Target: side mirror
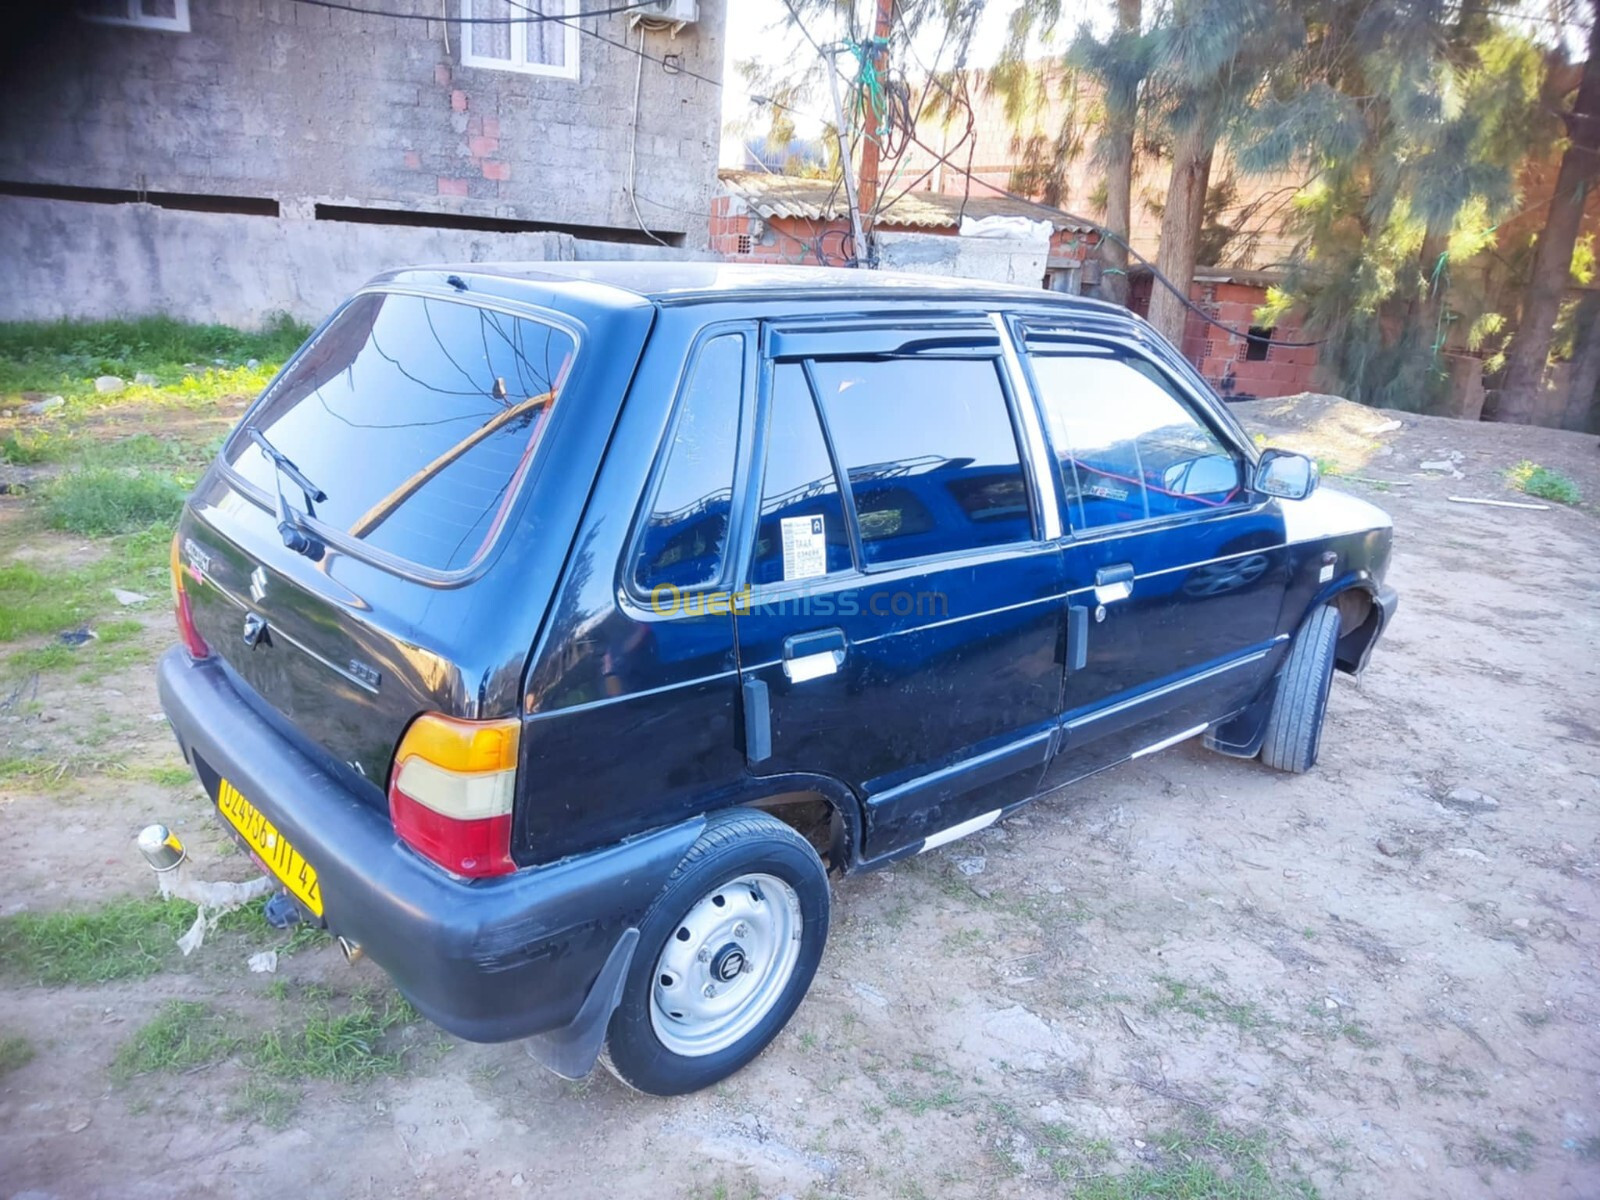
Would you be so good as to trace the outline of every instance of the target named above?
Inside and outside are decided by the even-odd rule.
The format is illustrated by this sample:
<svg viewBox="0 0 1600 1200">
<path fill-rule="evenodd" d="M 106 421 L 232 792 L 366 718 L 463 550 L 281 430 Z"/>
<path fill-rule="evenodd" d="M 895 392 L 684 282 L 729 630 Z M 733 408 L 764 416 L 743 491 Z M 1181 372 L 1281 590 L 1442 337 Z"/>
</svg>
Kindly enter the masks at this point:
<svg viewBox="0 0 1600 1200">
<path fill-rule="evenodd" d="M 1254 487 L 1256 491 L 1282 499 L 1299 500 L 1307 498 L 1316 488 L 1319 478 L 1318 465 L 1305 455 L 1278 449 L 1267 449 L 1260 456 L 1255 472 Z"/>
</svg>

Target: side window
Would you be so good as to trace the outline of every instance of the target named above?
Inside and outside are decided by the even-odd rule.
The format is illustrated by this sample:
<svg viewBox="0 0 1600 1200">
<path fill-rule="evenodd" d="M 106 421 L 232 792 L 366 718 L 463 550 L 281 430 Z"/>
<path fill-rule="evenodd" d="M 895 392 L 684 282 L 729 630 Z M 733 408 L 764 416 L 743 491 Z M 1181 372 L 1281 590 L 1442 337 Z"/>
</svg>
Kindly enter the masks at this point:
<svg viewBox="0 0 1600 1200">
<path fill-rule="evenodd" d="M 802 367 L 796 363 L 781 363 L 775 369 L 757 543 L 750 581 L 766 584 L 851 570 L 853 563 L 839 487 L 821 429 L 813 397 Z"/>
<path fill-rule="evenodd" d="M 1122 351 L 1087 347 L 1070 354 L 1034 354 L 1032 362 L 1051 439 L 1057 455 L 1069 523 L 1082 530 L 1218 507 L 1236 499 L 1242 485 L 1238 457 L 1175 395 L 1161 374 L 1144 360 Z"/>
<path fill-rule="evenodd" d="M 1015 435 L 995 362 L 983 359 L 894 359 L 869 361 L 817 361 L 812 368 L 829 433 L 842 468 L 847 472 L 859 522 L 863 556 L 869 565 L 1027 540 L 1032 536 L 1028 494 Z"/>
<path fill-rule="evenodd" d="M 679 398 L 667 461 L 637 544 L 634 581 L 645 593 L 665 583 L 681 590 L 713 585 L 721 578 L 728 538 L 744 367 L 744 338 L 739 333 L 714 336 L 700 347 Z"/>
</svg>

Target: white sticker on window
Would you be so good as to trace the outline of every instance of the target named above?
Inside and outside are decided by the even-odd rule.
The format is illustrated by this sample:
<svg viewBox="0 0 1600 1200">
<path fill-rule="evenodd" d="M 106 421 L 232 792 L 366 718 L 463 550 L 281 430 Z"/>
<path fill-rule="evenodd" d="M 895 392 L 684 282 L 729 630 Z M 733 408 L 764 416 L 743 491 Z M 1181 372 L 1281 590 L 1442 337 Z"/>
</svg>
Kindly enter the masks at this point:
<svg viewBox="0 0 1600 1200">
<path fill-rule="evenodd" d="M 815 516 L 781 519 L 781 531 L 784 581 L 826 575 L 826 550 L 825 517 Z"/>
</svg>

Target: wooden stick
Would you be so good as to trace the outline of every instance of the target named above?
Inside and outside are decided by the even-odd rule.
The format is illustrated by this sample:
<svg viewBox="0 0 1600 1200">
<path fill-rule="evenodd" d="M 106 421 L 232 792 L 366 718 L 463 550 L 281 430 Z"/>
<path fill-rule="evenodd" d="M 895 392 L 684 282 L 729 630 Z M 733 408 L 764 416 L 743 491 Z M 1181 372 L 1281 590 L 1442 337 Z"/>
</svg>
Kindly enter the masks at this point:
<svg viewBox="0 0 1600 1200">
<path fill-rule="evenodd" d="M 1550 505 L 1531 503 L 1506 501 L 1491 499 L 1450 496 L 1448 501 L 1465 504 L 1500 507 L 1518 509 L 1545 511 L 1550 509 Z"/>
</svg>

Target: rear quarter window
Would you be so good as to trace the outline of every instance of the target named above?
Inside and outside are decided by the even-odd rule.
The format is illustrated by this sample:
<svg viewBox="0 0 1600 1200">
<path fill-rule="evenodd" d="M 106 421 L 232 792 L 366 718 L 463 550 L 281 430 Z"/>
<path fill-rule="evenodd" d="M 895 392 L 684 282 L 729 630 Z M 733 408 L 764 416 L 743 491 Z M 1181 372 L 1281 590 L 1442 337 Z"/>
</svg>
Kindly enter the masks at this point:
<svg viewBox="0 0 1600 1200">
<path fill-rule="evenodd" d="M 579 346 L 572 332 L 553 324 L 464 302 L 396 294 L 365 294 L 351 301 L 294 361 L 247 420 L 328 495 L 315 514 L 318 525 L 408 564 L 439 574 L 470 569 L 492 545 L 545 431 Z M 236 475 L 271 496 L 278 486 L 274 465 L 241 428 L 225 448 L 225 463 Z M 291 504 L 302 506 L 298 491 L 286 484 Z"/>
</svg>

